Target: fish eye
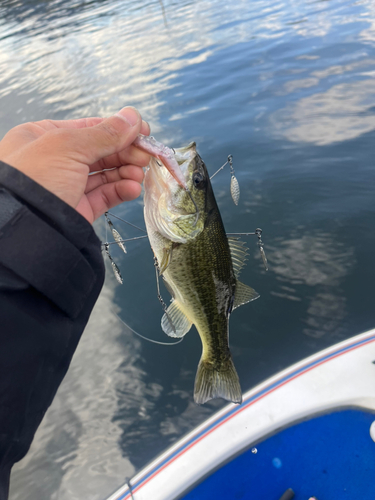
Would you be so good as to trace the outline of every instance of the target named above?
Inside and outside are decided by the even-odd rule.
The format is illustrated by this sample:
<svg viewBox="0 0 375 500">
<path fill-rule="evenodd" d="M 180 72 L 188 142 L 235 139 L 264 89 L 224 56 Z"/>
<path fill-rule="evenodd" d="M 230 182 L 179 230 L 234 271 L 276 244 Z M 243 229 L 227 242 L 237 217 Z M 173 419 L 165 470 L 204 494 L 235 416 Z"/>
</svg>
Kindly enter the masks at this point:
<svg viewBox="0 0 375 500">
<path fill-rule="evenodd" d="M 198 171 L 195 171 L 193 175 L 193 182 L 194 186 L 198 189 L 202 189 L 204 186 L 204 178 L 202 174 Z"/>
</svg>

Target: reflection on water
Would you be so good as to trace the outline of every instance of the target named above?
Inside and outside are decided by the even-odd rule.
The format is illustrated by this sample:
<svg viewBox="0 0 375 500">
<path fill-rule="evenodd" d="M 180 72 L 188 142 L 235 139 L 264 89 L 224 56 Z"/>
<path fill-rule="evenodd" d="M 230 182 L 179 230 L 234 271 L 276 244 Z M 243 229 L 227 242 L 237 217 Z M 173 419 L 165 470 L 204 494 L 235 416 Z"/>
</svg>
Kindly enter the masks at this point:
<svg viewBox="0 0 375 500">
<path fill-rule="evenodd" d="M 375 82 L 373 78 L 375 70 L 375 61 L 365 60 L 363 65 L 370 71 L 364 76 L 369 79 L 357 82 L 337 85 L 324 92 L 300 99 L 297 103 L 277 112 L 272 118 L 276 131 L 289 140 L 298 142 L 303 141 L 310 142 L 320 145 L 325 145 L 333 142 L 349 140 L 371 131 L 375 130 Z M 294 81 L 287 92 L 293 92 L 302 87 L 309 87 L 317 84 L 319 80 L 310 79 Z M 340 74 L 343 68 L 332 68 L 332 74 Z"/>
<path fill-rule="evenodd" d="M 238 208 L 230 200 L 228 170 L 215 177 L 213 184 L 227 231 L 251 231 L 261 226 L 270 269 L 265 273 L 254 238 L 248 240 L 250 257 L 240 279 L 256 289 L 262 298 L 234 312 L 230 324 L 231 348 L 244 391 L 287 365 L 335 342 L 374 326 L 372 289 L 375 279 L 374 228 L 375 86 L 375 9 L 372 0 L 316 2 L 272 0 L 211 1 L 207 0 L 160 1 L 10 0 L 0 3 L 0 136 L 22 121 L 108 115 L 126 104 L 137 105 L 159 139 L 177 148 L 195 139 L 211 174 L 232 154 L 242 194 Z M 26 458 L 16 466 L 12 479 L 11 500 L 104 498 L 157 454 L 223 405 L 219 400 L 195 407 L 192 397 L 195 373 L 201 352 L 200 339 L 193 328 L 182 344 L 174 347 L 155 346 L 134 337 L 112 313 L 115 309 L 126 323 L 148 337 L 164 341 L 160 325 L 162 311 L 156 297 L 152 256 L 147 242 L 129 244 L 127 256 L 114 249 L 112 253 L 126 280 L 123 287 L 118 286 L 109 270 L 106 284 L 71 366 Z M 119 215 L 143 227 L 142 199 L 115 209 Z M 118 225 L 120 232 L 128 237 L 137 235 Z"/>
<path fill-rule="evenodd" d="M 273 269 L 276 275 L 276 279 L 282 283 L 279 291 L 271 291 L 270 294 L 289 300 L 300 301 L 303 296 L 306 308 L 307 306 L 306 317 L 302 320 L 307 326 L 302 331 L 307 335 L 316 338 L 332 333 L 338 333 L 346 315 L 346 301 L 343 288 L 340 286 L 355 264 L 353 248 L 348 249 L 342 243 L 332 240 L 332 234 L 319 233 L 314 235 L 304 235 L 300 238 L 296 238 L 294 234 L 289 239 L 277 242 L 277 246 L 268 251 L 273 264 Z M 310 287 L 310 291 L 303 291 L 300 287 Z"/>
<path fill-rule="evenodd" d="M 312 287 L 321 286 L 337 287 L 342 279 L 349 271 L 351 266 L 355 264 L 353 261 L 353 249 L 347 249 L 340 243 L 332 240 L 332 234 L 319 233 L 314 235 L 304 235 L 298 239 L 294 234 L 288 239 L 280 241 L 276 241 L 277 247 L 271 248 L 268 252 L 273 263 L 273 270 L 277 275 L 276 279 L 287 282 L 293 285 L 307 285 Z"/>
</svg>

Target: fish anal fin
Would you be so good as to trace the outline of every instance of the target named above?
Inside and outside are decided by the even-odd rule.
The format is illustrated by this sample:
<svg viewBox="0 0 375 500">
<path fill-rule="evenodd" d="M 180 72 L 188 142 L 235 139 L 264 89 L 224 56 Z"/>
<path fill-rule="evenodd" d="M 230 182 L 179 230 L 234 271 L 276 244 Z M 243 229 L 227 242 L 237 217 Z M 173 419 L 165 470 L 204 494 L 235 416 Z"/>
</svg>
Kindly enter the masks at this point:
<svg viewBox="0 0 375 500">
<path fill-rule="evenodd" d="M 232 260 L 233 270 L 235 274 L 236 278 L 238 278 L 241 270 L 244 267 L 246 259 L 248 255 L 248 250 L 244 242 L 239 239 L 235 237 L 228 237 L 228 242 L 230 249 Z"/>
<path fill-rule="evenodd" d="M 169 306 L 166 312 L 163 316 L 161 322 L 161 326 L 163 330 L 168 336 L 176 338 L 181 338 L 191 329 L 192 323 L 182 311 L 177 301 L 173 300 Z"/>
<path fill-rule="evenodd" d="M 260 297 L 260 296 L 255 290 L 248 286 L 237 280 L 236 284 L 235 297 L 233 306 L 233 310 L 240 306 L 256 299 Z"/>
<path fill-rule="evenodd" d="M 222 398 L 228 401 L 239 404 L 242 402 L 242 393 L 238 376 L 232 360 L 229 356 L 221 365 L 218 370 L 213 364 L 201 359 L 199 363 L 195 380 L 194 395 L 194 400 L 196 404 L 203 404 L 208 401 L 215 398 Z"/>
</svg>

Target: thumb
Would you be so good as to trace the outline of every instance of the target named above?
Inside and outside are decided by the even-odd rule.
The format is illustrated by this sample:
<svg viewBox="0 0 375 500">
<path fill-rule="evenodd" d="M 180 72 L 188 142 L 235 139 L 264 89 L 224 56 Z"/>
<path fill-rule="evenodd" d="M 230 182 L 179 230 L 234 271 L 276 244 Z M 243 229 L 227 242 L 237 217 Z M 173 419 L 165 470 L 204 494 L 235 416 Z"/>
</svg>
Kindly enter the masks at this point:
<svg viewBox="0 0 375 500">
<path fill-rule="evenodd" d="M 88 164 L 91 164 L 109 155 L 120 152 L 131 144 L 140 132 L 142 124 L 142 118 L 138 111 L 132 107 L 125 107 L 112 117 L 105 119 L 97 125 L 81 129 L 75 131 L 77 143 L 80 152 L 83 153 Z"/>
</svg>

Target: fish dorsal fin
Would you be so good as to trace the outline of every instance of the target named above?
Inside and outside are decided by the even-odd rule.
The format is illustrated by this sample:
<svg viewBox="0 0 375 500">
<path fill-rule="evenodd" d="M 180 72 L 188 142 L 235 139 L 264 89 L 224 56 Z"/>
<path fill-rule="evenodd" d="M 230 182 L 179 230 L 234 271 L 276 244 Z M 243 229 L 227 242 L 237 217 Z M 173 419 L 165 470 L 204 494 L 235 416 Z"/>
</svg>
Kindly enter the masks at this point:
<svg viewBox="0 0 375 500">
<path fill-rule="evenodd" d="M 161 322 L 161 326 L 163 330 L 168 336 L 176 338 L 181 338 L 191 329 L 192 323 L 181 310 L 177 301 L 173 299 L 166 312 L 163 316 Z"/>
<path fill-rule="evenodd" d="M 228 237 L 228 241 L 230 249 L 232 261 L 233 268 L 236 278 L 238 278 L 241 270 L 244 267 L 247 255 L 248 255 L 247 248 L 244 242 L 238 238 L 232 237 Z"/>
<path fill-rule="evenodd" d="M 260 296 L 255 290 L 248 286 L 237 280 L 236 284 L 235 297 L 233 306 L 233 310 L 240 306 L 256 299 Z"/>
</svg>

